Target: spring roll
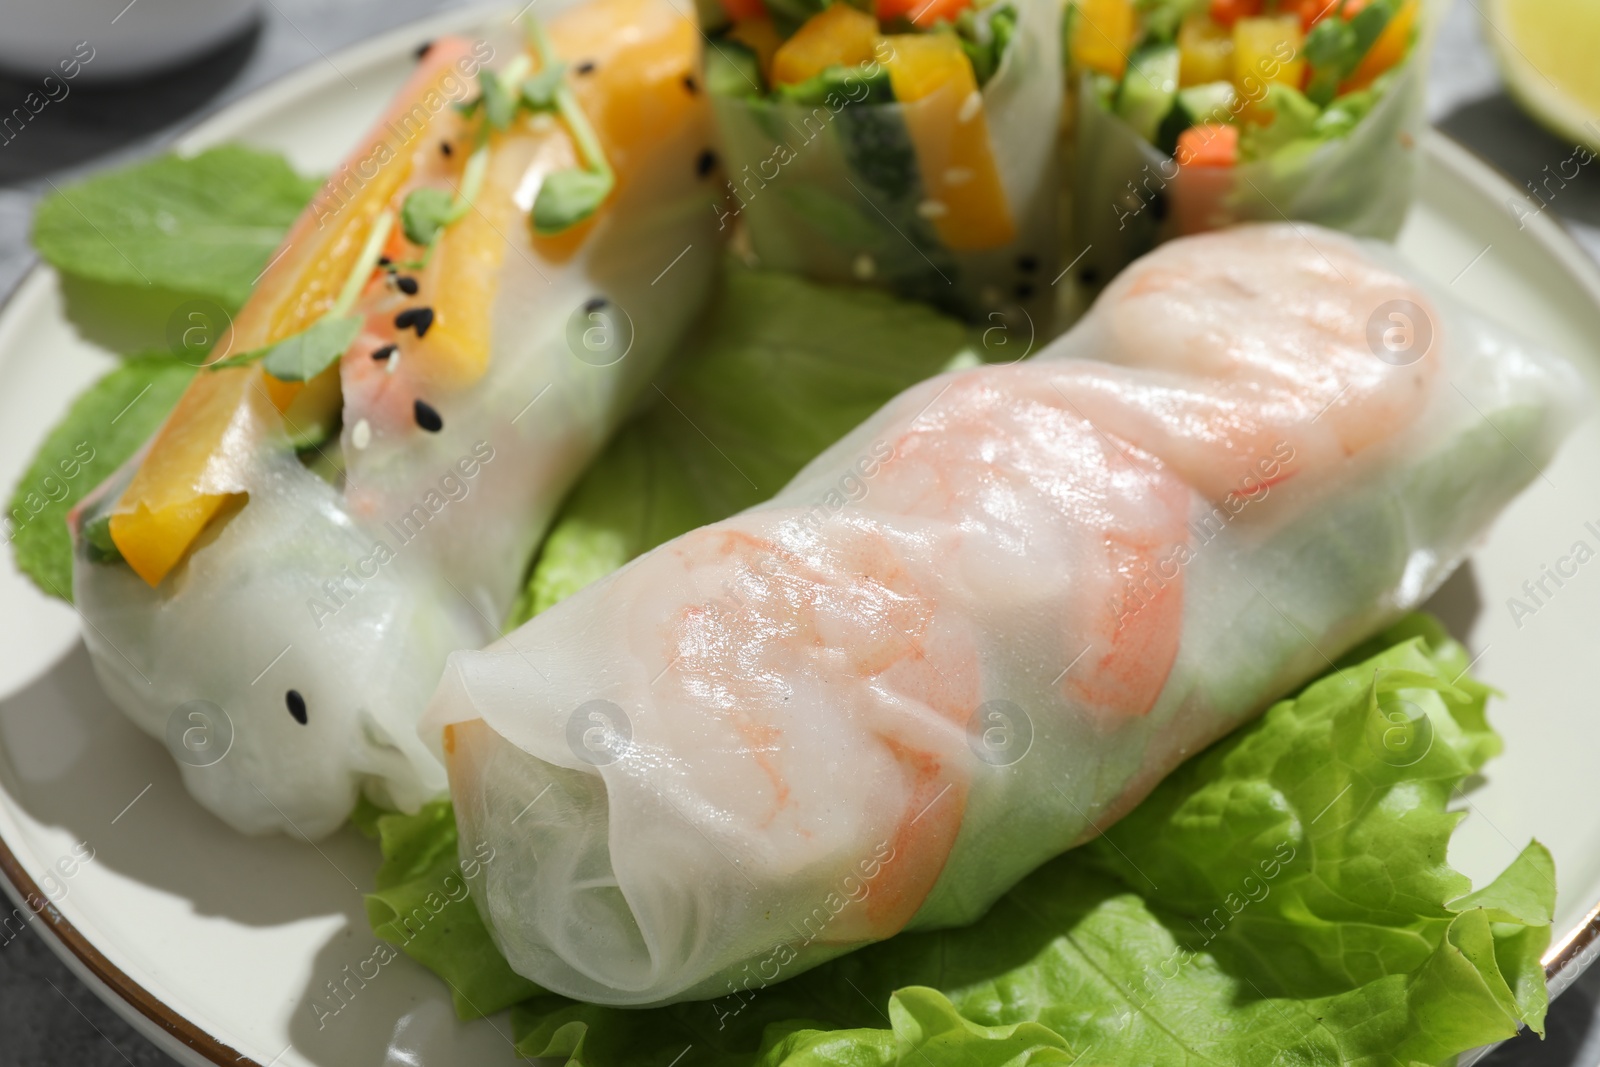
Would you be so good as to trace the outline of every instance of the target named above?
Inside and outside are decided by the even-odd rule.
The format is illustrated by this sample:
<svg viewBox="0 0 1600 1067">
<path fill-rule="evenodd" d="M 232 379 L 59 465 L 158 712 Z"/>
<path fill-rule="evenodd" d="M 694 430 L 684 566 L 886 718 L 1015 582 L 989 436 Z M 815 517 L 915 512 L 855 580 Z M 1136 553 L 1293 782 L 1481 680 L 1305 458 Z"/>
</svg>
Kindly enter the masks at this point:
<svg viewBox="0 0 1600 1067">
<path fill-rule="evenodd" d="M 74 591 L 94 665 L 109 695 L 146 731 L 169 742 L 194 797 L 238 830 L 320 837 L 339 827 L 363 791 L 379 805 L 410 811 L 445 788 L 444 770 L 415 729 L 449 652 L 496 638 L 530 555 L 560 498 L 657 370 L 707 295 L 718 255 L 711 200 L 709 108 L 695 83 L 699 35 L 666 0 L 592 0 L 518 40 L 434 42 L 392 107 L 298 221 L 222 343 L 145 450 L 77 511 Z"/>
<path fill-rule="evenodd" d="M 1058 178 L 1054 136 L 1061 109 L 1060 5 L 1053 0 L 941 0 L 933 3 L 880 0 L 872 14 L 850 4 L 788 4 L 712 0 L 702 5 L 706 69 L 725 166 L 727 199 L 718 224 L 741 222 L 761 264 L 821 280 L 873 284 L 977 321 L 1046 321 L 1058 244 Z"/>
<path fill-rule="evenodd" d="M 445 752 L 462 842 L 487 843 L 500 858 L 472 890 L 497 943 L 514 968 L 550 991 L 621 1006 L 747 994 L 827 958 L 902 931 L 970 922 L 1037 864 L 1110 826 L 1181 761 L 1242 723 L 1433 591 L 1562 440 L 1584 386 L 1570 367 L 1431 293 L 1379 251 L 1328 231 L 1277 224 L 1177 240 L 1131 267 L 1078 326 L 1030 362 L 946 374 L 908 390 L 810 464 L 769 503 L 671 541 L 540 615 L 487 650 L 454 654 L 421 729 Z"/>
<path fill-rule="evenodd" d="M 1304 220 L 1359 236 L 1394 239 L 1414 196 L 1418 140 L 1425 126 L 1424 91 L 1430 44 L 1440 6 L 1427 0 L 1375 0 L 1371 3 L 1266 4 L 1256 15 L 1217 20 L 1240 8 L 1167 0 L 1139 7 L 1130 0 L 1078 0 L 1068 14 L 1072 124 L 1071 229 L 1067 255 L 1076 259 L 1073 297 L 1082 308 L 1133 259 L 1167 239 L 1247 221 Z"/>
</svg>

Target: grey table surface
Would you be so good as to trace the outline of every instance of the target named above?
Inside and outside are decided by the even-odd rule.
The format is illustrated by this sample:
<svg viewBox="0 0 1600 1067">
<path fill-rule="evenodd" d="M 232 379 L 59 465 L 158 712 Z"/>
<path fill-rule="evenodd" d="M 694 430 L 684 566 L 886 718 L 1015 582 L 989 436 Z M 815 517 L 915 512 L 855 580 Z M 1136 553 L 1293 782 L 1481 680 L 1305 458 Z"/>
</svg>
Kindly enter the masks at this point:
<svg viewBox="0 0 1600 1067">
<path fill-rule="evenodd" d="M 35 261 L 26 239 L 33 206 L 48 185 L 155 153 L 197 120 L 286 73 L 382 31 L 459 4 L 458 0 L 265 0 L 260 18 L 249 30 L 183 70 L 128 85 L 79 88 L 0 151 L 0 296 L 8 294 Z M 118 1067 L 167 1067 L 175 1062 L 139 1035 L 81 984 L 52 954 L 35 931 L 0 945 L 0 1067 Z M 1485 37 L 1494 32 L 1481 19 L 1477 0 L 1452 0 L 1440 33 L 1429 83 L 1430 120 L 1521 186 L 1568 156 L 1573 148 L 1535 126 L 1506 96 Z M 1524 1033 L 1482 1062 L 1489 1067 L 1600 1067 L 1600 970 L 1598 966 L 1555 1002 L 1545 1042 Z M 1589 253 L 1600 260 L 1600 183 L 1585 170 L 1550 206 Z M 0 75 L 0 115 L 17 105 L 32 85 Z M 0 34 L 9 9 L 53 0 L 0 0 Z"/>
</svg>

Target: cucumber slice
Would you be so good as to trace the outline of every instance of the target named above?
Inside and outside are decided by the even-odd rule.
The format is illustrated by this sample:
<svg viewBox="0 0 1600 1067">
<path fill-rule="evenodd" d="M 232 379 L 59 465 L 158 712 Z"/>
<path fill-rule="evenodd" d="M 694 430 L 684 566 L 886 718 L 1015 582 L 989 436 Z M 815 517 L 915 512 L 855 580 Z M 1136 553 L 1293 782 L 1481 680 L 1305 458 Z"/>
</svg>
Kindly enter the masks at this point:
<svg viewBox="0 0 1600 1067">
<path fill-rule="evenodd" d="M 1116 113 L 1147 141 L 1155 142 L 1165 119 L 1172 109 L 1178 93 L 1179 77 L 1179 53 L 1175 45 L 1157 44 L 1140 49 L 1132 58 L 1117 95 Z"/>
<path fill-rule="evenodd" d="M 1175 104 L 1162 123 L 1155 143 L 1170 156 L 1175 151 L 1178 136 L 1185 130 L 1196 125 L 1232 121 L 1237 93 L 1230 82 L 1218 81 L 1181 89 L 1177 94 Z"/>
<path fill-rule="evenodd" d="M 706 87 L 711 94 L 726 97 L 751 97 L 760 95 L 764 84 L 759 62 L 755 53 L 743 44 L 725 38 L 709 41 L 704 53 Z"/>
<path fill-rule="evenodd" d="M 120 552 L 111 537 L 109 526 L 110 516 L 109 512 L 85 521 L 81 529 L 82 537 L 87 549 L 88 557 L 95 563 L 112 563 L 122 560 Z"/>
<path fill-rule="evenodd" d="M 329 419 L 308 420 L 291 424 L 286 427 L 290 446 L 292 450 L 298 453 L 321 447 L 336 436 L 341 428 L 340 412 L 336 410 Z"/>
<path fill-rule="evenodd" d="M 1229 81 L 1219 81 L 1194 86 L 1180 90 L 1177 95 L 1177 107 L 1185 115 L 1188 125 L 1231 121 L 1237 96 L 1234 87 Z"/>
</svg>

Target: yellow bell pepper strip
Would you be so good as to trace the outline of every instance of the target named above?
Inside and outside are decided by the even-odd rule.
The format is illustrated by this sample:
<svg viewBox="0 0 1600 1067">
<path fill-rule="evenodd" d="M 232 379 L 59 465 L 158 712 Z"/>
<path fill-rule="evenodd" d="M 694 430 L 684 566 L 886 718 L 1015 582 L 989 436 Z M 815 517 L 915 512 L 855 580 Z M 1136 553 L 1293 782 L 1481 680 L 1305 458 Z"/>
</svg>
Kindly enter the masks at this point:
<svg viewBox="0 0 1600 1067">
<path fill-rule="evenodd" d="M 668 6 L 646 0 L 591 0 L 552 17 L 546 26 L 554 50 L 569 63 L 568 82 L 617 180 L 613 203 L 631 186 L 641 181 L 647 158 L 658 151 L 680 145 L 683 137 L 708 137 L 706 104 L 698 86 L 700 35 L 693 20 L 677 14 Z M 629 26 L 628 33 L 618 33 L 618 26 Z M 586 64 L 593 64 L 585 73 L 577 73 Z"/>
<path fill-rule="evenodd" d="M 1245 121 L 1269 122 L 1274 112 L 1260 106 L 1266 97 L 1265 84 L 1273 81 L 1299 90 L 1303 83 L 1306 64 L 1303 54 L 1304 37 L 1300 18 L 1293 14 L 1240 18 L 1233 26 L 1233 83 L 1242 103 L 1241 118 Z"/>
<path fill-rule="evenodd" d="M 332 309 L 380 215 L 397 209 L 410 183 L 449 176 L 439 162 L 438 144 L 465 130 L 442 84 L 470 54 L 468 42 L 445 38 L 435 43 L 392 107 L 292 229 L 281 252 L 235 320 L 230 343 L 219 349 L 234 354 L 267 347 L 308 327 Z M 236 496 L 215 475 L 226 468 L 229 448 L 252 446 L 251 434 L 263 423 L 340 403 L 336 365 L 308 383 L 279 382 L 255 364 L 207 371 L 196 378 L 158 435 L 111 516 L 111 539 L 136 573 L 155 586 L 177 565 L 209 522 Z M 699 55 L 693 23 L 648 0 L 596 0 L 553 17 L 547 29 L 556 50 L 569 64 L 568 81 L 617 175 L 618 194 L 637 178 L 646 157 L 664 145 L 698 133 L 705 103 L 690 86 Z M 508 239 L 525 232 L 515 194 L 530 170 L 555 171 L 578 161 L 565 127 L 524 115 L 510 131 L 494 134 L 479 193 L 466 213 L 441 229 L 417 281 L 434 319 L 425 336 L 407 339 L 407 359 L 433 381 L 460 386 L 482 376 L 490 351 L 491 311 Z M 553 238 L 533 237 L 534 250 L 555 262 L 577 250 L 592 220 Z M 397 229 L 384 251 L 394 260 L 418 258 L 429 252 L 404 240 Z M 433 112 L 426 98 L 446 104 Z"/>
<path fill-rule="evenodd" d="M 925 196 L 919 211 L 932 223 L 943 245 L 958 252 L 1004 246 L 1016 237 L 1016 227 L 995 160 L 974 70 L 956 35 L 949 33 L 895 35 L 887 38 L 889 57 L 886 64 L 896 101 L 902 105 L 905 124 L 917 155 Z"/>
<path fill-rule="evenodd" d="M 725 34 L 729 39 L 745 45 L 756 55 L 763 77 L 770 80 L 772 76 L 772 66 L 774 58 L 783 42 L 770 18 L 740 20 Z"/>
<path fill-rule="evenodd" d="M 832 66 L 855 66 L 873 61 L 879 38 L 878 22 L 874 17 L 845 3 L 835 3 L 809 19 L 786 41 L 779 47 L 772 60 L 770 78 L 774 84 L 796 84 L 806 81 Z"/>
<path fill-rule="evenodd" d="M 1123 76 L 1137 32 L 1138 21 L 1132 0 L 1078 0 L 1076 18 L 1070 44 L 1071 60 L 1075 68 L 1097 71 L 1119 79 Z"/>
<path fill-rule="evenodd" d="M 642 170 L 643 158 L 661 145 L 704 133 L 693 129 L 696 114 L 704 114 L 697 83 L 699 37 L 692 22 L 649 0 L 591 0 L 552 17 L 537 30 L 551 54 L 539 56 L 541 71 L 557 56 L 567 64 L 562 93 L 574 102 L 591 144 L 581 144 L 568 121 L 526 114 L 506 132 L 492 135 L 493 151 L 469 210 L 439 233 L 433 262 L 419 280 L 435 316 L 428 334 L 407 348 L 413 367 L 426 366 L 429 380 L 450 389 L 472 383 L 485 371 L 490 353 L 493 303 L 509 235 L 525 232 L 517 195 L 530 171 L 551 174 L 598 161 L 610 171 L 615 185 L 599 212 L 619 197 Z M 547 261 L 560 262 L 580 248 L 595 222 L 593 217 L 554 234 L 533 233 L 533 248 Z"/>
<path fill-rule="evenodd" d="M 1339 88 L 1340 94 L 1368 88 L 1381 74 L 1402 62 L 1409 50 L 1419 8 L 1419 0 L 1407 0 L 1391 18 L 1352 74 Z"/>
<path fill-rule="evenodd" d="M 1233 39 L 1230 31 L 1212 19 L 1204 10 L 1192 12 L 1183 19 L 1177 37 L 1179 53 L 1179 85 L 1183 87 L 1231 80 L 1233 76 Z"/>
<path fill-rule="evenodd" d="M 447 101 L 446 80 L 458 77 L 456 62 L 470 55 L 470 44 L 457 38 L 436 41 L 390 109 L 299 218 L 218 350 L 221 354 L 263 349 L 307 328 L 333 306 L 363 250 L 372 227 L 412 172 L 415 145 L 435 143 L 429 133 L 435 123 L 454 123 L 456 117 L 446 105 L 431 113 L 423 100 Z M 256 364 L 198 374 L 150 445 L 135 475 L 110 513 L 110 538 L 133 570 L 150 585 L 158 585 L 183 557 L 205 527 L 237 491 L 221 476 L 238 448 L 251 447 L 260 424 L 288 408 L 305 385 L 276 381 Z"/>
</svg>

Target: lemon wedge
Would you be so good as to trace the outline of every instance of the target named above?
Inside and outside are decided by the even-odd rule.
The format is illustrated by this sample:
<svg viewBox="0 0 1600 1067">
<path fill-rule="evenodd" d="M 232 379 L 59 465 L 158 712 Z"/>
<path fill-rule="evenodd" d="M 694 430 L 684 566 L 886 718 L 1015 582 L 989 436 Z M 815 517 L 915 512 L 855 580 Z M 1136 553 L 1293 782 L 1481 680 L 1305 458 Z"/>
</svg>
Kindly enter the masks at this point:
<svg viewBox="0 0 1600 1067">
<path fill-rule="evenodd" d="M 1600 65 L 1595 62 L 1594 44 L 1600 40 L 1600 5 L 1591 0 L 1492 0 L 1482 9 L 1488 24 L 1485 34 L 1494 52 L 1510 93 L 1534 118 L 1558 136 L 1600 150 Z"/>
</svg>

